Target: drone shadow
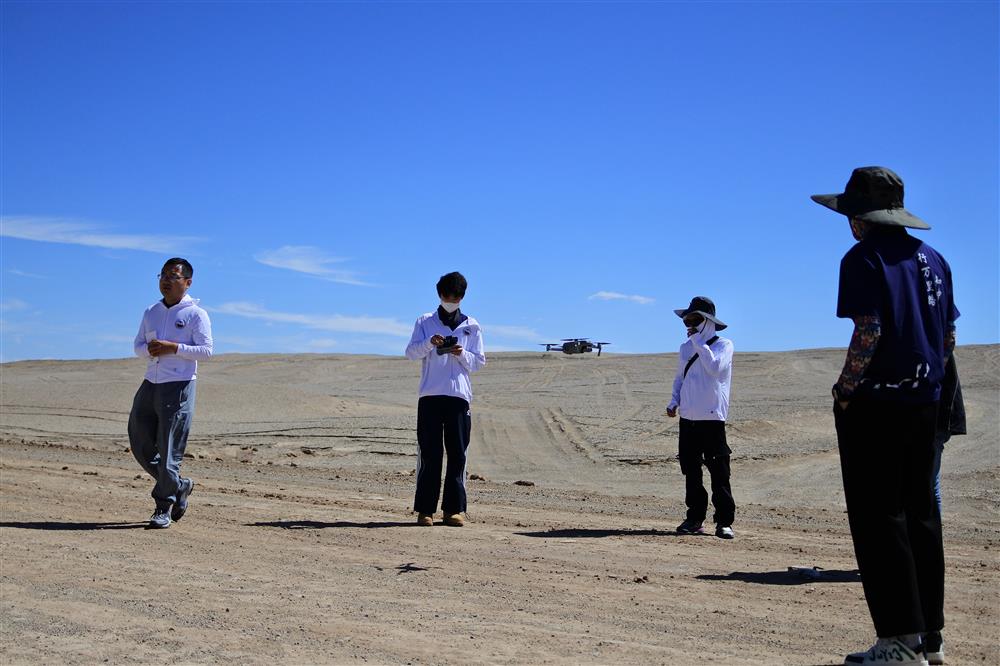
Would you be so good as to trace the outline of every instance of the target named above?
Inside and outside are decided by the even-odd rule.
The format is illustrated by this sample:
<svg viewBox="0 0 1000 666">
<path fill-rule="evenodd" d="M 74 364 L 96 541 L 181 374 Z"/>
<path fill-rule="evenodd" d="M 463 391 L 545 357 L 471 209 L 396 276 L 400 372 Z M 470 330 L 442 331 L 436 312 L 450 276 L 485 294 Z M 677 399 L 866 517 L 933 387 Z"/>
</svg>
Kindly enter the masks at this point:
<svg viewBox="0 0 1000 666">
<path fill-rule="evenodd" d="M 274 527 L 293 530 L 304 529 L 353 528 L 373 529 L 399 527 L 417 527 L 416 522 L 350 522 L 346 521 L 328 522 L 308 520 L 285 520 L 283 521 L 265 521 L 245 524 L 246 526 L 257 527 Z"/>
<path fill-rule="evenodd" d="M 0 528 L 7 527 L 7 528 L 41 530 L 68 531 L 110 530 L 141 529 L 147 527 L 147 522 L 134 523 L 118 522 L 69 522 L 47 521 L 27 521 L 23 522 L 11 521 L 0 522 Z"/>
<path fill-rule="evenodd" d="M 861 582 L 860 570 L 826 570 L 820 569 L 813 575 L 804 575 L 798 572 L 792 571 L 746 572 L 734 572 L 725 575 L 711 574 L 704 574 L 694 577 L 699 580 L 720 581 L 735 581 L 768 585 L 798 585 L 820 583 L 848 583 Z"/>
</svg>

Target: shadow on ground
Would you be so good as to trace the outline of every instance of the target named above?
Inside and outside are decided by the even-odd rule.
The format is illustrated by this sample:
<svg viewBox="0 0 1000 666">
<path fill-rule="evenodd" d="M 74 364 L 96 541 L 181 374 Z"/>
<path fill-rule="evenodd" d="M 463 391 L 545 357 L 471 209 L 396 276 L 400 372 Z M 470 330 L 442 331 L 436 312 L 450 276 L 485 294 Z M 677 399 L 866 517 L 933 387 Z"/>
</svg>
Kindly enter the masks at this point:
<svg viewBox="0 0 1000 666">
<path fill-rule="evenodd" d="M 562 529 L 539 532 L 519 532 L 515 535 L 539 538 L 600 538 L 616 536 L 683 536 L 676 532 L 656 529 Z"/>
<path fill-rule="evenodd" d="M 105 523 L 85 522 L 77 522 L 33 521 L 31 522 L 0 522 L 0 529 L 5 527 L 19 529 L 49 530 L 62 531 L 140 529 L 147 527 L 147 522 L 135 523 L 109 522 Z"/>
<path fill-rule="evenodd" d="M 860 572 L 856 570 L 831 570 L 817 569 L 815 570 L 794 570 L 763 572 L 734 572 L 725 575 L 713 574 L 703 574 L 695 577 L 700 580 L 719 581 L 734 581 L 770 585 L 797 585 L 817 583 L 844 583 L 861 582 Z"/>
<path fill-rule="evenodd" d="M 275 527 L 285 529 L 316 529 L 339 528 L 363 528 L 367 529 L 401 527 L 417 527 L 416 522 L 349 522 L 345 521 L 329 522 L 306 520 L 285 520 L 283 521 L 266 521 L 245 524 L 252 527 Z"/>
</svg>

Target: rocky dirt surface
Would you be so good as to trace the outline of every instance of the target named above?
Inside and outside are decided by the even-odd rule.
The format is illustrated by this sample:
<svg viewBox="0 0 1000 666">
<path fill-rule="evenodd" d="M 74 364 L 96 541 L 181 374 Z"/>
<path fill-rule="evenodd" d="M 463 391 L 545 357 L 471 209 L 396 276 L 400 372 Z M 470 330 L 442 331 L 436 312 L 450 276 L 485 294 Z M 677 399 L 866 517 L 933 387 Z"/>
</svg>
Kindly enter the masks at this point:
<svg viewBox="0 0 1000 666">
<path fill-rule="evenodd" d="M 417 364 L 393 357 L 224 355 L 201 365 L 195 425 L 183 471 L 197 483 L 187 517 L 167 530 L 147 531 L 151 483 L 128 453 L 124 424 L 144 366 L 140 360 L 10 363 L 0 367 L 0 662 L 18 663 L 602 663 L 839 664 L 845 653 L 867 647 L 874 638 L 848 534 L 828 390 L 843 360 L 843 349 L 736 355 L 730 435 L 738 512 L 735 541 L 673 533 L 683 514 L 683 480 L 675 459 L 677 424 L 663 415 L 677 355 L 572 357 L 555 354 L 495 354 L 474 380 L 476 391 L 469 470 L 470 521 L 465 528 L 416 527 L 412 513 Z M 948 664 L 1000 663 L 1000 347 L 962 346 L 958 352 L 971 434 L 952 439 L 945 453 L 943 482 L 947 585 L 945 638 Z"/>
</svg>

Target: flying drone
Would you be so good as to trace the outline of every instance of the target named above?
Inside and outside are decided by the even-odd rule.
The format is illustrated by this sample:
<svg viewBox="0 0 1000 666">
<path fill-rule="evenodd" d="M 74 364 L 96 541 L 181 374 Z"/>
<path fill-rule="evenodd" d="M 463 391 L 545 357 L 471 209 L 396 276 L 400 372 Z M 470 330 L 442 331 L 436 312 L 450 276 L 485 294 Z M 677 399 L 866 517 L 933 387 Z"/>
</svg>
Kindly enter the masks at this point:
<svg viewBox="0 0 1000 666">
<path fill-rule="evenodd" d="M 602 346 L 612 344 L 609 342 L 594 342 L 584 338 L 573 338 L 571 339 L 564 339 L 559 343 L 540 343 L 540 345 L 545 347 L 545 351 L 560 351 L 565 354 L 578 354 L 592 352 L 596 348 L 598 357 L 601 354 Z"/>
</svg>

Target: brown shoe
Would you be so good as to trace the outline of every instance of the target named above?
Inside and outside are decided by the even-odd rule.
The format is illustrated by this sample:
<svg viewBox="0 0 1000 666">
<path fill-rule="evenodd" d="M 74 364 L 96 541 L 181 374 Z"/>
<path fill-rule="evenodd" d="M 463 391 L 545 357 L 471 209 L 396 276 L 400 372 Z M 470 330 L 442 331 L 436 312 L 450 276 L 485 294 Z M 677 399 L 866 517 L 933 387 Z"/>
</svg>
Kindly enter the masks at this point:
<svg viewBox="0 0 1000 666">
<path fill-rule="evenodd" d="M 432 515 L 428 514 L 424 514 L 420 513 L 422 514 L 418 514 L 417 520 L 417 524 L 421 526 L 433 526 L 433 519 Z"/>
<path fill-rule="evenodd" d="M 444 514 L 443 521 L 446 525 L 454 527 L 460 527 L 464 526 L 464 517 L 459 513 L 454 514 Z"/>
</svg>

